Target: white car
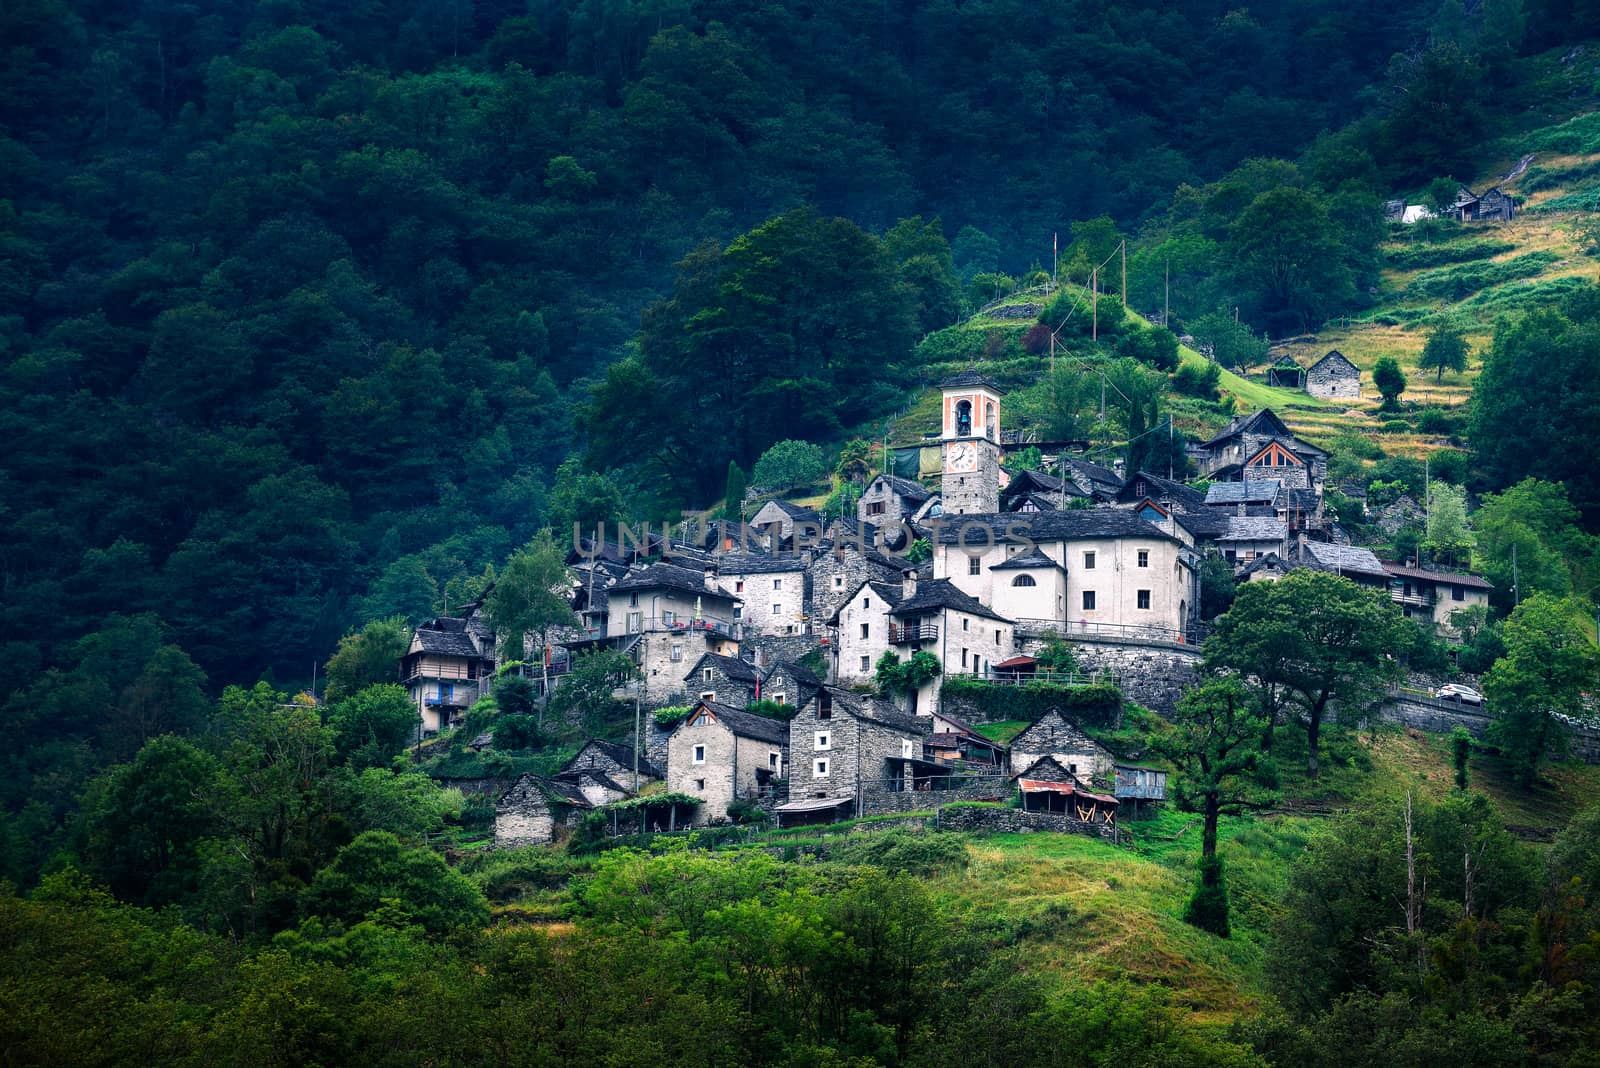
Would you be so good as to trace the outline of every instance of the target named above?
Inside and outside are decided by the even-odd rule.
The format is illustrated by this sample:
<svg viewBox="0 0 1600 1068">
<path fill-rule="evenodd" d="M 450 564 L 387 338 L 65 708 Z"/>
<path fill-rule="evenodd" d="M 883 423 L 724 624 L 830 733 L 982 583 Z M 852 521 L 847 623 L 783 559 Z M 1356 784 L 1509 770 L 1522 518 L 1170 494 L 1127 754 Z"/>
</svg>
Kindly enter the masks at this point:
<svg viewBox="0 0 1600 1068">
<path fill-rule="evenodd" d="M 1484 699 L 1480 692 L 1464 684 L 1452 683 L 1441 686 L 1434 691 L 1432 696 L 1437 699 L 1444 700 L 1455 700 L 1467 704 L 1481 705 Z"/>
</svg>

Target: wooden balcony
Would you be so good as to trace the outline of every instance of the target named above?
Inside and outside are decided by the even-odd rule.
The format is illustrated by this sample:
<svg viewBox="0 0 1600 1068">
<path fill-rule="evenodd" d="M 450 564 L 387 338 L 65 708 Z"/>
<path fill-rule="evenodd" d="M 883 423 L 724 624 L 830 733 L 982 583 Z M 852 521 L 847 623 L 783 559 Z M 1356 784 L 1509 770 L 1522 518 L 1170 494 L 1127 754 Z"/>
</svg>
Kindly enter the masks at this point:
<svg viewBox="0 0 1600 1068">
<path fill-rule="evenodd" d="M 901 644 L 933 641 L 937 641 L 939 636 L 939 628 L 933 624 L 921 624 L 897 625 L 891 624 L 889 628 L 889 640 L 891 644 Z"/>
</svg>

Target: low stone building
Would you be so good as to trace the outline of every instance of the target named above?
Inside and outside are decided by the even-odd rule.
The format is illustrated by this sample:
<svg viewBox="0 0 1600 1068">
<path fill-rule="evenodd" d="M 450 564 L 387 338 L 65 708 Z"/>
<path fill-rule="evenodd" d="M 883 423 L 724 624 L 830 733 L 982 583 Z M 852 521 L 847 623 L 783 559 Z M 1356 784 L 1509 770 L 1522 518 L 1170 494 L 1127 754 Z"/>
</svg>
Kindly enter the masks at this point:
<svg viewBox="0 0 1600 1068">
<path fill-rule="evenodd" d="M 1045 754 L 1014 775 L 1024 811 L 1066 815 L 1086 823 L 1114 824 L 1119 806 L 1114 795 L 1091 791 L 1078 772 L 1052 754 Z"/>
<path fill-rule="evenodd" d="M 894 525 L 917 514 L 922 507 L 933 495 L 932 491 L 915 481 L 881 473 L 868 483 L 857 503 L 857 517 L 860 521 L 881 528 Z"/>
<path fill-rule="evenodd" d="M 811 670 L 794 661 L 779 661 L 770 668 L 761 680 L 758 699 L 796 708 L 800 708 L 816 694 L 823 684 L 822 680 Z"/>
<path fill-rule="evenodd" d="M 1361 399 L 1361 372 L 1355 364 L 1336 349 L 1331 350 L 1307 369 L 1305 390 L 1312 396 L 1327 399 L 1336 398 Z"/>
<path fill-rule="evenodd" d="M 635 771 L 635 754 L 631 743 L 616 743 L 597 739 L 588 741 L 558 772 L 558 776 L 585 771 L 593 771 L 607 776 L 631 790 Z M 639 783 L 640 788 L 663 778 L 663 771 L 651 760 L 647 751 L 643 749 L 637 754 Z"/>
<path fill-rule="evenodd" d="M 576 784 L 525 774 L 496 802 L 494 842 L 497 849 L 550 844 L 559 834 L 574 828 L 582 813 L 595 807 Z"/>
<path fill-rule="evenodd" d="M 1013 776 L 1020 775 L 1043 758 L 1052 757 L 1071 775 L 1086 783 L 1112 783 L 1114 773 L 1114 758 L 1110 751 L 1095 741 L 1063 715 L 1059 709 L 1051 708 L 1029 727 L 1012 739 L 1010 750 L 1010 767 Z"/>
<path fill-rule="evenodd" d="M 791 635 L 804 633 L 808 630 L 807 608 L 809 601 L 809 569 L 812 557 L 811 550 L 799 552 L 726 554 L 717 558 L 718 581 L 723 591 L 741 603 L 734 605 L 734 618 L 741 626 L 741 635 Z"/>
<path fill-rule="evenodd" d="M 693 796 L 701 801 L 695 817 L 696 825 L 724 820 L 734 802 L 769 796 L 788 765 L 788 724 L 710 701 L 700 699 L 668 740 L 667 779 L 669 792 Z"/>
<path fill-rule="evenodd" d="M 686 691 L 702 699 L 741 709 L 753 701 L 759 684 L 759 677 L 755 666 L 738 657 L 708 652 L 702 655 L 684 676 Z"/>
<path fill-rule="evenodd" d="M 906 775 L 907 761 L 923 757 L 924 723 L 902 715 L 887 701 L 831 686 L 823 686 L 802 706 L 789 724 L 789 752 L 794 763 L 789 778 L 788 802 L 794 803 L 832 798 L 854 801 L 854 816 L 882 810 L 873 805 L 880 795 L 905 792 L 913 787 Z"/>
</svg>

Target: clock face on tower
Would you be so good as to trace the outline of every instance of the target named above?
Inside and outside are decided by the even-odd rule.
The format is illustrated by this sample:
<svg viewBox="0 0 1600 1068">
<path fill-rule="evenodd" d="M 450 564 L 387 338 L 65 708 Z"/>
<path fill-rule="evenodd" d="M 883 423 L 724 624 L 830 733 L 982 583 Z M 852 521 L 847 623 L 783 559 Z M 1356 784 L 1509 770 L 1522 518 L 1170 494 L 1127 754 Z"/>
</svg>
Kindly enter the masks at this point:
<svg viewBox="0 0 1600 1068">
<path fill-rule="evenodd" d="M 975 470 L 977 465 L 977 453 L 976 448 L 971 442 L 955 442 L 948 447 L 946 461 L 946 469 L 952 472 L 970 472 Z"/>
</svg>

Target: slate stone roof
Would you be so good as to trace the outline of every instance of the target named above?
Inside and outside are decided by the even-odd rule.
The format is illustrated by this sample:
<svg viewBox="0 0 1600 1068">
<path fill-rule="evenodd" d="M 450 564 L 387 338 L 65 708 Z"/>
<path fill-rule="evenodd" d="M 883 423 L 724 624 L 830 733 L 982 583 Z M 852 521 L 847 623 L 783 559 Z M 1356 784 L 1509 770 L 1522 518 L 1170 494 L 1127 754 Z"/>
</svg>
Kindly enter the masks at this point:
<svg viewBox="0 0 1600 1068">
<path fill-rule="evenodd" d="M 702 655 L 695 663 L 685 677 L 693 676 L 708 660 L 732 680 L 749 683 L 753 686 L 758 682 L 758 675 L 753 665 L 739 658 L 709 652 Z"/>
<path fill-rule="evenodd" d="M 1069 509 L 1036 513 L 982 513 L 952 517 L 961 521 L 947 523 L 939 529 L 939 543 L 944 544 L 960 544 L 963 529 L 968 529 L 966 544 L 976 546 L 984 540 L 978 534 L 979 527 L 986 524 L 997 542 L 1021 539 L 1006 538 L 1007 525 L 1035 541 L 1119 537 L 1141 537 L 1177 541 L 1172 536 L 1125 508 L 1100 507 L 1087 509 Z"/>
<path fill-rule="evenodd" d="M 803 521 L 820 521 L 820 514 L 813 508 L 796 504 L 786 500 L 774 499 L 764 503 L 761 507 L 765 507 L 769 504 L 776 507 L 794 520 Z"/>
<path fill-rule="evenodd" d="M 843 709 L 856 718 L 868 720 L 907 733 L 920 737 L 927 733 L 928 720 L 904 715 L 887 702 L 879 698 L 832 686 L 826 685 L 821 688 L 830 696 L 835 710 Z"/>
<path fill-rule="evenodd" d="M 466 620 L 453 617 L 440 617 L 426 623 L 417 628 L 414 635 L 421 647 L 421 652 L 447 656 L 476 657 L 482 656 L 466 630 Z"/>
<path fill-rule="evenodd" d="M 563 773 L 573 770 L 573 765 L 585 751 L 592 748 L 597 750 L 621 766 L 631 770 L 633 765 L 634 753 L 632 746 L 627 744 L 597 739 L 591 739 L 561 769 Z M 661 774 L 648 760 L 642 748 L 639 754 L 639 774 L 660 778 Z"/>
<path fill-rule="evenodd" d="M 901 601 L 892 608 L 892 614 L 899 615 L 919 614 L 942 609 L 954 610 L 1006 622 L 1010 622 L 958 588 L 947 579 L 919 581 L 917 588 L 911 597 Z"/>
<path fill-rule="evenodd" d="M 1383 568 L 1392 576 L 1441 584 L 1488 590 L 1494 588 L 1492 584 L 1481 577 L 1463 573 L 1433 571 L 1381 561 Z"/>
<path fill-rule="evenodd" d="M 1240 482 L 1213 482 L 1207 490 L 1204 503 L 1210 506 L 1224 506 L 1242 503 L 1269 502 L 1273 500 L 1281 486 L 1281 479 L 1247 479 Z"/>
<path fill-rule="evenodd" d="M 786 723 L 739 710 L 731 706 L 703 699 L 695 706 L 708 708 L 719 721 L 736 735 L 786 746 L 788 741 L 788 728 Z"/>
<path fill-rule="evenodd" d="M 719 575 L 744 575 L 770 573 L 801 573 L 806 569 L 798 553 L 727 553 L 718 558 Z"/>
<path fill-rule="evenodd" d="M 615 583 L 611 588 L 611 592 L 667 588 L 698 595 L 731 600 L 732 596 L 706 586 L 704 572 L 666 563 L 656 563 Z"/>
<path fill-rule="evenodd" d="M 781 669 L 797 682 L 807 687 L 819 687 L 823 686 L 823 680 L 808 668 L 796 661 L 780 660 L 774 664 L 767 672 L 763 680 L 763 685 L 769 680 Z"/>
<path fill-rule="evenodd" d="M 1272 517 L 1242 516 L 1227 516 L 1227 530 L 1215 540 L 1221 542 L 1274 540 L 1281 542 L 1287 537 L 1287 525 Z"/>
<path fill-rule="evenodd" d="M 1331 363 L 1329 370 L 1337 372 L 1348 368 L 1351 373 L 1359 375 L 1359 369 L 1346 357 L 1336 349 L 1332 349 L 1322 357 L 1310 365 L 1308 372 L 1317 368 L 1326 363 Z"/>
<path fill-rule="evenodd" d="M 931 491 L 920 483 L 887 473 L 877 475 L 874 481 L 882 481 L 902 497 L 921 503 L 933 495 Z"/>
<path fill-rule="evenodd" d="M 1038 568 L 1062 568 L 1062 566 L 1039 549 L 1035 548 L 1029 551 L 1010 558 L 992 566 L 989 570 L 1015 570 Z"/>
<path fill-rule="evenodd" d="M 1318 542 L 1305 542 L 1302 562 L 1319 570 L 1337 573 L 1352 573 L 1387 578 L 1390 574 L 1370 550 L 1362 547 L 1337 545 Z"/>
<path fill-rule="evenodd" d="M 1269 569 L 1275 569 L 1286 573 L 1298 566 L 1285 559 L 1276 552 L 1268 552 L 1251 561 L 1242 569 L 1241 574 L 1252 575 L 1259 571 Z"/>
<path fill-rule="evenodd" d="M 1006 488 L 1007 493 L 1020 493 L 1027 489 L 1037 489 L 1052 492 L 1060 491 L 1063 485 L 1062 479 L 1039 470 L 1026 469 L 1016 473 Z"/>
<path fill-rule="evenodd" d="M 1125 503 L 1135 504 L 1147 497 L 1159 505 L 1169 501 L 1177 519 L 1191 532 L 1203 538 L 1215 537 L 1225 530 L 1224 517 L 1215 509 L 1207 507 L 1206 496 L 1195 489 L 1180 482 L 1146 471 L 1140 471 L 1126 482 L 1117 498 Z"/>
<path fill-rule="evenodd" d="M 1201 444 L 1203 448 L 1208 448 L 1225 442 L 1243 433 L 1252 433 L 1289 438 L 1293 436 L 1286 424 L 1271 409 L 1263 408 L 1247 416 L 1238 417 L 1233 420 L 1216 435 Z"/>
<path fill-rule="evenodd" d="M 996 389 L 996 384 L 986 376 L 974 368 L 967 369 L 941 382 L 941 389 L 985 386 Z"/>
<path fill-rule="evenodd" d="M 1060 461 L 1068 468 L 1093 483 L 1101 484 L 1114 489 L 1122 485 L 1123 479 L 1110 469 L 1083 459 L 1067 456 Z"/>
</svg>

